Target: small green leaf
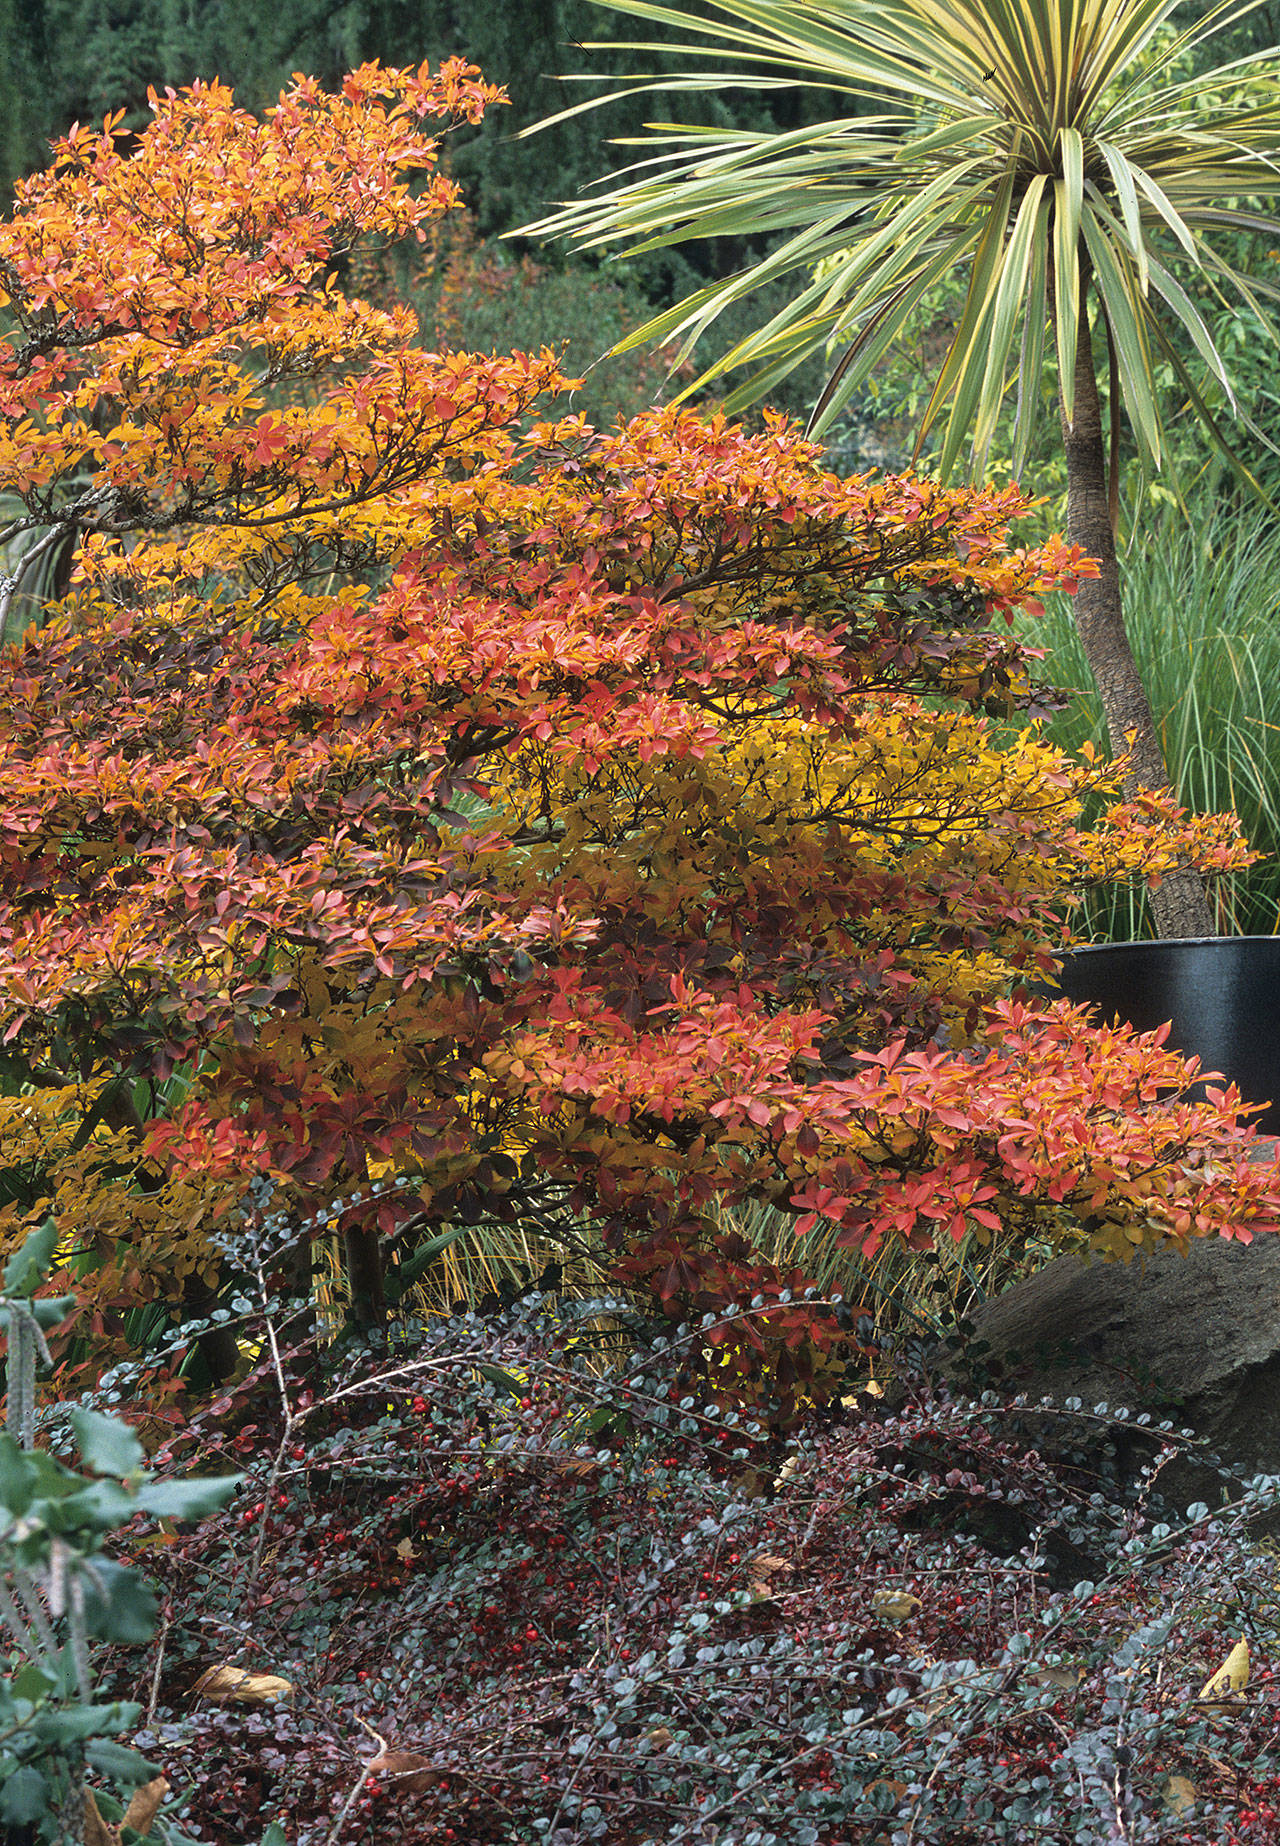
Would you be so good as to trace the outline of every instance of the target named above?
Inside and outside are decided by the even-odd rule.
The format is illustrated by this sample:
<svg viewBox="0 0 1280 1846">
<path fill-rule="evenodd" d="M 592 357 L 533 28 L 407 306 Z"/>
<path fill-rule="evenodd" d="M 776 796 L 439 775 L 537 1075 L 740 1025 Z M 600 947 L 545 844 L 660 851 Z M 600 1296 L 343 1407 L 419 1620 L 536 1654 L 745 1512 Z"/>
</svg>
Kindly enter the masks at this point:
<svg viewBox="0 0 1280 1846">
<path fill-rule="evenodd" d="M 386 1293 L 393 1302 L 399 1300 L 416 1279 L 425 1271 L 436 1257 L 466 1233 L 470 1226 L 458 1224 L 437 1235 L 416 1249 L 411 1257 L 388 1270 L 385 1280 Z"/>
</svg>

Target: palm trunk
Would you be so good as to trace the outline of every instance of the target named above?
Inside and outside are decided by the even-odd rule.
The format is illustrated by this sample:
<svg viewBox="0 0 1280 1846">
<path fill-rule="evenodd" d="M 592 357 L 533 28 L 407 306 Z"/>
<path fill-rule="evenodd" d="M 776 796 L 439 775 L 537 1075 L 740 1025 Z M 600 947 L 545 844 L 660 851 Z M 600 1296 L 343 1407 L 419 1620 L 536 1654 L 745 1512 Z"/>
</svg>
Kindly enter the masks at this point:
<svg viewBox="0 0 1280 1846">
<path fill-rule="evenodd" d="M 371 1226 L 357 1225 L 348 1228 L 344 1234 L 347 1279 L 350 1297 L 349 1318 L 352 1326 L 366 1333 L 382 1328 L 386 1319 L 384 1271 L 377 1223 Z"/>
<path fill-rule="evenodd" d="M 1129 766 L 1122 785 L 1128 796 L 1145 790 L 1173 794 L 1150 704 L 1124 625 L 1117 555 L 1108 496 L 1102 421 L 1087 317 L 1086 288 L 1082 288 L 1080 324 L 1075 370 L 1074 421 L 1062 416 L 1068 479 L 1068 538 L 1098 561 L 1101 570 L 1097 579 L 1082 579 L 1075 600 L 1075 617 L 1086 657 L 1099 691 L 1113 755 L 1129 754 Z M 1217 932 L 1203 881 L 1191 866 L 1184 863 L 1165 875 L 1162 884 L 1150 893 L 1150 904 L 1158 935 L 1163 938 L 1214 936 Z"/>
</svg>

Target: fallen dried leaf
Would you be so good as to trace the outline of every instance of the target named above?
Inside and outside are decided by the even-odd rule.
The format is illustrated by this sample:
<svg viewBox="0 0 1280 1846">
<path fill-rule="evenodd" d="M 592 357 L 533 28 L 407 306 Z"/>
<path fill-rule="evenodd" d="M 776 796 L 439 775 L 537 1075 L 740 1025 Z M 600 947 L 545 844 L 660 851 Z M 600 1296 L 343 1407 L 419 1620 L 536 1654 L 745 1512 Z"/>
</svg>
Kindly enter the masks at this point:
<svg viewBox="0 0 1280 1846">
<path fill-rule="evenodd" d="M 794 1567 L 784 1559 L 770 1554 L 763 1554 L 748 1561 L 748 1588 L 753 1601 L 768 1600 L 774 1593 L 773 1577 L 790 1575 Z"/>
<path fill-rule="evenodd" d="M 895 1801 L 900 1801 L 905 1797 L 907 1790 L 907 1785 L 899 1780 L 881 1778 L 867 1785 L 867 1790 L 869 1794 L 879 1789 L 883 1789 L 889 1792 Z"/>
<path fill-rule="evenodd" d="M 85 1789 L 84 1794 L 84 1815 L 83 1836 L 84 1846 L 120 1846 L 120 1834 L 118 1829 L 103 1820 L 92 1791 Z"/>
<path fill-rule="evenodd" d="M 148 1835 L 161 1806 L 169 1791 L 169 1784 L 164 1776 L 157 1776 L 151 1781 L 135 1790 L 123 1815 L 122 1828 L 131 1828 L 144 1839 Z"/>
<path fill-rule="evenodd" d="M 259 1704 L 278 1700 L 292 1701 L 293 1682 L 273 1675 L 250 1673 L 221 1663 L 208 1669 L 192 1687 L 192 1695 L 213 1703 L 236 1703 Z"/>
<path fill-rule="evenodd" d="M 1161 1789 L 1162 1798 L 1165 1804 L 1175 1815 L 1182 1817 L 1190 1814 L 1194 1807 L 1197 1797 L 1196 1786 L 1187 1778 L 1180 1775 L 1169 1775 Z"/>
<path fill-rule="evenodd" d="M 790 1574 L 794 1568 L 786 1559 L 770 1554 L 761 1554 L 749 1560 L 748 1568 L 752 1575 L 764 1578 L 779 1574 Z"/>
<path fill-rule="evenodd" d="M 874 1592 L 872 1598 L 872 1610 L 884 1619 L 894 1621 L 905 1621 L 922 1606 L 921 1599 L 910 1592 L 882 1589 Z"/>
<path fill-rule="evenodd" d="M 1083 1673 L 1080 1669 L 1069 1667 L 1046 1666 L 1032 1670 L 1028 1676 L 1032 1682 L 1071 1692 L 1079 1685 L 1083 1677 Z"/>
<path fill-rule="evenodd" d="M 392 1750 L 384 1750 L 366 1764 L 366 1770 L 381 1777 L 393 1778 L 397 1790 L 413 1793 L 421 1792 L 434 1785 L 438 1772 L 429 1758 L 409 1752 Z"/>
<path fill-rule="evenodd" d="M 1227 1697 L 1243 1693 L 1248 1682 L 1250 1669 L 1250 1655 L 1247 1641 L 1242 1637 L 1230 1651 L 1222 1666 L 1206 1681 L 1199 1695 L 1201 1700 Z"/>
<path fill-rule="evenodd" d="M 594 1456 L 569 1455 L 558 1458 L 555 1463 L 555 1471 L 563 1476 L 575 1478 L 585 1478 L 600 1472 L 600 1464 Z"/>
</svg>

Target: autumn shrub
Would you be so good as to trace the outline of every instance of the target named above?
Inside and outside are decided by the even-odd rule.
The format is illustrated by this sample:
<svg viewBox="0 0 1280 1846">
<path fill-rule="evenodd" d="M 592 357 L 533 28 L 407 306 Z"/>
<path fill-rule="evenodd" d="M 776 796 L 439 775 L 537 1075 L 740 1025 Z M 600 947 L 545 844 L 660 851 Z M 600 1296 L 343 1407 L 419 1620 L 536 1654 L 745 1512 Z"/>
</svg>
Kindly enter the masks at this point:
<svg viewBox="0 0 1280 1846">
<path fill-rule="evenodd" d="M 208 1322 L 184 1378 L 196 1392 L 239 1366 L 217 1236 L 254 1220 L 253 1186 L 265 1179 L 307 1232 L 290 1256 L 296 1285 L 315 1288 L 313 1252 L 340 1251 L 349 1318 L 376 1330 L 407 1267 L 487 1223 L 569 1258 L 582 1244 L 614 1285 L 713 1326 L 716 1382 L 779 1422 L 831 1389 L 827 1331 L 803 1308 L 804 1266 L 771 1267 L 722 1214 L 759 1202 L 865 1256 L 956 1240 L 1081 1242 L 1112 1255 L 1201 1235 L 1248 1236 L 1280 1222 L 1277 1162 L 1260 1160 L 1232 1093 L 1191 1100 L 1187 1065 L 1158 1045 L 1027 999 L 1025 983 L 1048 972 L 1082 884 L 1157 877 L 1187 853 L 1212 874 L 1249 860 L 1230 815 L 1188 817 L 1145 795 L 1084 825 L 1083 802 L 1115 793 L 1096 761 L 1051 750 L 1033 728 L 1041 703 L 1008 616 L 1093 568 L 1060 540 L 1018 546 L 1019 493 L 898 478 L 843 482 L 780 420 L 757 432 L 661 408 L 602 432 L 557 414 L 567 384 L 552 354 L 426 352 L 411 314 L 343 294 L 336 277 L 362 245 L 425 235 L 458 198 L 439 166 L 440 135 L 501 102 L 465 64 L 432 71 L 358 70 L 332 96 L 304 78 L 259 122 L 214 84 L 160 99 L 139 136 L 77 128 L 0 225 L 0 484 L 23 508 L 2 533 L 26 570 L 73 540 L 71 589 L 56 618 L 0 653 L 0 1236 L 7 1248 L 52 1211 L 64 1234 L 52 1288 L 77 1294 L 77 1316 L 54 1336 L 67 1394 L 168 1336 L 172 1316 Z M 759 1294 L 770 1302 L 767 1328 L 741 1312 Z"/>
<path fill-rule="evenodd" d="M 201 1418 L 172 1448 L 245 1471 L 232 1512 L 184 1533 L 137 1525 L 129 1536 L 164 1584 L 163 1645 L 115 1653 L 116 1690 L 148 1706 L 134 1743 L 165 1768 L 191 1837 L 224 1846 L 256 1841 L 269 1818 L 298 1846 L 435 1841 L 627 1845 L 717 1837 L 744 1846 L 775 1842 L 1086 1846 L 1108 1837 L 1163 1846 L 1264 1846 L 1280 1790 L 1275 1562 L 1248 1539 L 1247 1519 L 1276 1502 L 1275 1481 L 1243 1490 L 1224 1473 L 1222 1507 L 1162 1503 L 1161 1465 L 1192 1439 L 1119 1412 L 970 1398 L 900 1355 L 893 1396 L 850 1398 L 786 1443 L 717 1404 L 697 1383 L 706 1329 L 665 1326 L 624 1301 L 559 1306 L 537 1299 L 510 1313 L 398 1325 L 385 1349 L 289 1355 L 282 1330 L 274 1397 L 258 1388 Z M 1146 1464 L 1119 1465 L 1146 1431 Z"/>
</svg>

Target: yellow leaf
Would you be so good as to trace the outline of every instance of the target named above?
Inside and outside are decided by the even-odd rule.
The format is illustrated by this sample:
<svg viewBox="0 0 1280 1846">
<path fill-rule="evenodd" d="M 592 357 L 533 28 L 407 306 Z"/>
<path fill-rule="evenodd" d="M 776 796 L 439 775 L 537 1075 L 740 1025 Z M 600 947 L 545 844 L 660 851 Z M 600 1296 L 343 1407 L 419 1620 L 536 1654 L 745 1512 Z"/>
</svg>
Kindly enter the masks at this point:
<svg viewBox="0 0 1280 1846">
<path fill-rule="evenodd" d="M 878 1590 L 873 1593 L 872 1606 L 874 1612 L 886 1620 L 895 1621 L 906 1621 L 922 1606 L 920 1598 L 909 1592 L 888 1590 Z"/>
<path fill-rule="evenodd" d="M 1248 1682 L 1250 1667 L 1250 1657 L 1247 1641 L 1242 1637 L 1230 1651 L 1222 1666 L 1207 1680 L 1199 1695 L 1200 1699 L 1210 1699 L 1243 1692 Z"/>
<path fill-rule="evenodd" d="M 1163 1802 L 1175 1815 L 1180 1817 L 1189 1815 L 1194 1807 L 1197 1796 L 1195 1785 L 1186 1777 L 1179 1775 L 1171 1775 L 1164 1781 L 1161 1791 Z"/>
<path fill-rule="evenodd" d="M 213 1703 L 238 1703 L 259 1704 L 278 1700 L 291 1701 L 293 1692 L 292 1683 L 285 1679 L 267 1674 L 252 1674 L 221 1663 L 208 1669 L 192 1687 L 193 1695 Z"/>
<path fill-rule="evenodd" d="M 774 1481 L 775 1490 L 780 1491 L 792 1477 L 800 1471 L 801 1463 L 798 1456 L 791 1454 L 784 1459 L 780 1470 Z"/>
</svg>

